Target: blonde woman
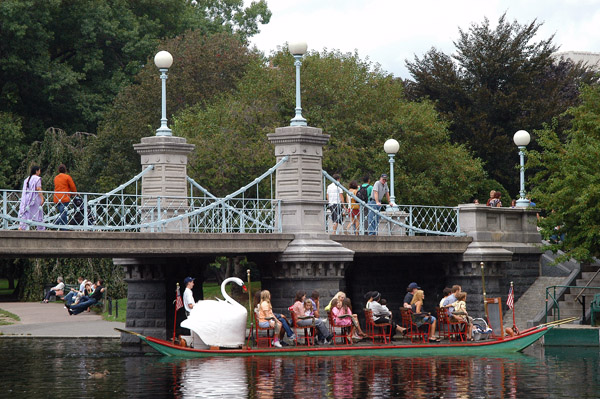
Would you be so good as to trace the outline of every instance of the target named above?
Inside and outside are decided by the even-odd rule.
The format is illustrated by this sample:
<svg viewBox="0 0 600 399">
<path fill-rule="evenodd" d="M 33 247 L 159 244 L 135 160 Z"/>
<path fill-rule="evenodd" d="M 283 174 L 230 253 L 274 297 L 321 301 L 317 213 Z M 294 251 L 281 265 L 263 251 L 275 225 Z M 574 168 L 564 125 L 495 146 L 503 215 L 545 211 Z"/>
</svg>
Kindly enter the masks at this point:
<svg viewBox="0 0 600 399">
<path fill-rule="evenodd" d="M 279 337 L 282 326 L 281 322 L 276 318 L 272 310 L 272 306 L 270 300 L 271 296 L 269 290 L 264 290 L 261 292 L 260 299 L 261 301 L 259 307 L 259 326 L 262 328 L 274 327 L 275 331 L 273 345 L 278 348 L 283 347 L 279 341 Z"/>
<path fill-rule="evenodd" d="M 436 338 L 436 318 L 428 313 L 423 313 L 423 304 L 425 296 L 423 290 L 418 290 L 414 295 L 412 300 L 410 304 L 412 308 L 413 313 L 416 319 L 415 323 L 418 327 L 424 324 L 431 324 L 430 336 L 429 341 L 432 342 L 439 342 L 440 338 Z"/>
</svg>

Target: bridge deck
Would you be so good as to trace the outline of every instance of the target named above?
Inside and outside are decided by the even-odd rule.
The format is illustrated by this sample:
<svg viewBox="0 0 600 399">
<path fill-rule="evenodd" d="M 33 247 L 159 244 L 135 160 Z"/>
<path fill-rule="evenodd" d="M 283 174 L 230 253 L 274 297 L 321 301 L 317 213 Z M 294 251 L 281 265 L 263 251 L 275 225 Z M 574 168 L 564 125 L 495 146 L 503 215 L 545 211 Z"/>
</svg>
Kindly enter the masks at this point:
<svg viewBox="0 0 600 399">
<path fill-rule="evenodd" d="M 294 238 L 294 234 L 216 234 L 182 233 L 155 233 L 56 231 L 0 231 L 0 257 L 9 258 L 42 257 L 75 257 L 79 258 L 94 257 L 116 258 L 123 257 L 166 257 L 220 255 L 236 255 L 270 253 L 274 254 L 282 253 Z M 332 235 L 331 239 L 354 251 L 358 255 L 383 255 L 429 253 L 464 253 L 468 245 L 472 241 L 471 237 L 431 236 L 372 236 Z"/>
</svg>

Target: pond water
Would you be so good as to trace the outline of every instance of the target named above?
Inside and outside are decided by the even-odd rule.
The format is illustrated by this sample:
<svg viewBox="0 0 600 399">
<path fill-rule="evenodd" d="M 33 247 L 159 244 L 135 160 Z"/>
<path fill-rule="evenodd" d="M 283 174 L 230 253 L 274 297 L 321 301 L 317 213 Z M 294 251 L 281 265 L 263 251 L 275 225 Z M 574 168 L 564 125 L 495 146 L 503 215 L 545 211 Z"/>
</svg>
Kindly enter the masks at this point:
<svg viewBox="0 0 600 399">
<path fill-rule="evenodd" d="M 143 355 L 124 351 L 116 340 L 80 339 L 0 339 L 0 398 L 52 398 L 56 397 L 85 398 L 298 398 L 543 398 L 600 398 L 600 350 L 596 348 L 550 348 L 534 347 L 523 354 L 483 357 L 426 357 L 414 358 L 396 357 L 280 357 L 189 359 L 174 359 L 152 354 Z M 108 369 L 109 375 L 96 378 L 88 376 L 88 372 L 101 372 Z"/>
</svg>

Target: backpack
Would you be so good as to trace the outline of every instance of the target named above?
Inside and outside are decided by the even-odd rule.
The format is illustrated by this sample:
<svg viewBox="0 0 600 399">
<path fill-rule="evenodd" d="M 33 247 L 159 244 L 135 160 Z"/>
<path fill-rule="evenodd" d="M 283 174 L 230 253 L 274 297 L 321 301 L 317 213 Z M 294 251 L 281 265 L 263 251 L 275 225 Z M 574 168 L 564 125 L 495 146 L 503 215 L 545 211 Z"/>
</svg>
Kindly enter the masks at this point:
<svg viewBox="0 0 600 399">
<path fill-rule="evenodd" d="M 368 185 L 361 185 L 356 194 L 356 197 L 363 201 L 364 203 L 368 202 Z"/>
</svg>

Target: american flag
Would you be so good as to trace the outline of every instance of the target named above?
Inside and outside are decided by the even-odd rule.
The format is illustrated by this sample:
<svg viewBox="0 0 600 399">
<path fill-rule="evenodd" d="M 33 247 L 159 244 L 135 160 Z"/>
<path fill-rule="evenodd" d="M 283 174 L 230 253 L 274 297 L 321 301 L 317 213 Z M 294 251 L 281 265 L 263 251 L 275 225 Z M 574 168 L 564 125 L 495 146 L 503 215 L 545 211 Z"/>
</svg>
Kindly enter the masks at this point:
<svg viewBox="0 0 600 399">
<path fill-rule="evenodd" d="M 512 310 L 514 306 L 514 293 L 513 288 L 511 285 L 509 292 L 507 300 L 507 306 Z"/>
<path fill-rule="evenodd" d="M 176 312 L 181 308 L 184 306 L 180 293 L 179 286 L 177 286 L 176 291 L 176 295 L 175 310 Z"/>
</svg>

